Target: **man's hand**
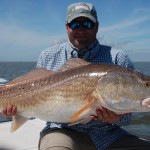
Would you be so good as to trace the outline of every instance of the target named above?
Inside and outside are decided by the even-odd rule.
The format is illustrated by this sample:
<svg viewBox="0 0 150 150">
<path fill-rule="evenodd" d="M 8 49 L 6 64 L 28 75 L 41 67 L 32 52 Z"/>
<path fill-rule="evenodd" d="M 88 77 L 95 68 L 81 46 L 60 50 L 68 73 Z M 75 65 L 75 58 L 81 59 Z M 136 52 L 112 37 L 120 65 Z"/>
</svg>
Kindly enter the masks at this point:
<svg viewBox="0 0 150 150">
<path fill-rule="evenodd" d="M 92 118 L 95 120 L 98 120 L 103 122 L 114 123 L 118 121 L 119 121 L 122 116 L 123 115 L 119 115 L 111 111 L 106 109 L 107 108 L 100 107 L 96 109 L 97 116 L 93 115 L 92 114 Z"/>
<path fill-rule="evenodd" d="M 17 111 L 17 107 L 13 106 L 14 105 L 10 105 L 8 106 L 4 109 L 2 111 L 2 115 L 7 118 L 13 118 L 11 117 L 15 115 Z"/>
</svg>

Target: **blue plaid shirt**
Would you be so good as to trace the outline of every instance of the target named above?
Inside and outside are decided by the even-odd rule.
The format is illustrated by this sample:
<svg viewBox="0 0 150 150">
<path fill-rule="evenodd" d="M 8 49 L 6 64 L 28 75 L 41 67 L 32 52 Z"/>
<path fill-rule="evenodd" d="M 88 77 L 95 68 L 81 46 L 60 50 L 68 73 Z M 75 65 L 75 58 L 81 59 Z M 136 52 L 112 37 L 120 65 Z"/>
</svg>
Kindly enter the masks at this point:
<svg viewBox="0 0 150 150">
<path fill-rule="evenodd" d="M 94 63 L 100 63 L 115 64 L 129 68 L 134 69 L 134 67 L 130 59 L 129 58 L 123 51 L 112 48 L 112 47 L 99 44 L 98 40 L 96 40 L 88 49 L 84 50 L 79 50 L 74 47 L 73 46 L 69 41 L 65 43 L 50 47 L 41 52 L 41 53 L 38 60 L 37 67 L 40 68 L 45 68 L 48 70 L 58 70 L 62 65 L 66 63 L 66 61 L 72 57 L 81 57 L 85 60 Z M 101 150 L 107 147 L 114 142 L 124 135 L 129 133 L 119 127 L 121 126 L 128 125 L 130 122 L 130 115 L 124 115 L 120 120 L 120 121 L 113 124 L 111 124 L 104 122 L 93 120 L 86 124 L 79 124 L 72 126 L 68 126 L 67 124 L 57 123 L 52 123 L 48 122 L 46 127 L 45 127 L 43 131 L 47 130 L 47 129 L 56 127 L 61 128 L 68 128 L 73 129 L 79 132 L 84 132 L 88 133 L 95 144 L 98 150 Z"/>
</svg>

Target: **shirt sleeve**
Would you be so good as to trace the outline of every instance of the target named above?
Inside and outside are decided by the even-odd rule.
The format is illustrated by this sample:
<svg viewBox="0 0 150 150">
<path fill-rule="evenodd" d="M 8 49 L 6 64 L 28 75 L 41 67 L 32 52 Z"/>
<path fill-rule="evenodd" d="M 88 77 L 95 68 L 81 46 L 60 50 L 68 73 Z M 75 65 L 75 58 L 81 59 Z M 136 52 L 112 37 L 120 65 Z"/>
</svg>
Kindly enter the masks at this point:
<svg viewBox="0 0 150 150">
<path fill-rule="evenodd" d="M 42 51 L 38 58 L 37 65 L 36 63 L 36 68 L 43 68 L 43 51 Z"/>
<path fill-rule="evenodd" d="M 127 54 L 126 54 L 122 51 L 121 51 L 117 54 L 116 59 L 117 60 L 115 60 L 117 65 L 119 65 L 130 69 L 134 69 L 134 66 L 131 60 L 128 56 Z"/>
</svg>

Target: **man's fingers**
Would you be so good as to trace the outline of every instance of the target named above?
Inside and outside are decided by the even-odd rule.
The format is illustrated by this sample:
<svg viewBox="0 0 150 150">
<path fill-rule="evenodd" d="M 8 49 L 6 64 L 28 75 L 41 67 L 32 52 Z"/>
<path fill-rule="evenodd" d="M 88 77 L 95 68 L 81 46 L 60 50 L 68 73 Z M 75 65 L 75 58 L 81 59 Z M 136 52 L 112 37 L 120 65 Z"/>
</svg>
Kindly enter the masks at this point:
<svg viewBox="0 0 150 150">
<path fill-rule="evenodd" d="M 102 107 L 96 109 L 97 116 L 94 116 L 93 119 L 105 122 L 112 123 L 119 121 L 121 117 L 121 115 L 116 114 L 113 112 Z"/>
<path fill-rule="evenodd" d="M 17 108 L 13 106 L 12 109 L 12 116 L 14 116 L 16 114 L 17 110 Z"/>
<path fill-rule="evenodd" d="M 123 116 L 121 115 L 116 114 L 113 112 L 111 110 L 109 114 L 110 118 L 113 118 L 111 119 L 116 121 L 114 122 L 121 120 L 119 119 Z"/>
<path fill-rule="evenodd" d="M 17 111 L 17 108 L 15 106 L 11 105 L 8 106 L 8 107 L 2 110 L 2 112 L 3 116 L 9 118 L 15 115 Z"/>
<path fill-rule="evenodd" d="M 7 109 L 3 109 L 2 111 L 2 115 L 5 117 L 7 117 Z"/>
<path fill-rule="evenodd" d="M 103 108 L 101 108 L 100 111 L 103 118 L 103 119 L 107 120 L 110 119 L 110 115 L 107 109 Z"/>
<path fill-rule="evenodd" d="M 12 107 L 14 106 L 10 105 L 7 107 L 7 114 L 10 118 L 12 114 Z"/>
<path fill-rule="evenodd" d="M 103 108 L 98 108 L 97 110 L 96 108 L 97 118 L 98 120 L 103 121 L 104 121 L 104 116 L 101 110 Z"/>
<path fill-rule="evenodd" d="M 91 115 L 91 119 L 98 120 L 99 120 L 98 116 L 94 115 Z"/>
</svg>

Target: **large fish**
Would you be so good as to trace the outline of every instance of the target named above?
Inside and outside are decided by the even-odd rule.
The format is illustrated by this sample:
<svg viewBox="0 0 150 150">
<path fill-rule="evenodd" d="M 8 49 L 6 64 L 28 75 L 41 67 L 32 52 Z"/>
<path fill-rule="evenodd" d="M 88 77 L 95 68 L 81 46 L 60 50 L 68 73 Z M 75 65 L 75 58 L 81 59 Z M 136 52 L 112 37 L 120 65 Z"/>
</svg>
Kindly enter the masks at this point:
<svg viewBox="0 0 150 150">
<path fill-rule="evenodd" d="M 109 64 L 92 64 L 79 59 L 72 59 L 67 61 L 67 62 L 61 69 L 56 72 L 43 69 L 36 69 L 26 74 L 15 79 L 0 87 L 0 111 L 9 105 L 17 106 L 17 114 L 13 118 L 12 126 L 11 130 L 12 132 L 16 130 L 26 121 L 31 118 L 39 118 L 43 120 L 51 122 L 70 123 L 70 124 L 83 123 L 90 121 L 92 114 L 96 116 L 96 108 L 102 106 L 118 114 L 122 114 L 130 112 L 150 112 L 150 77 L 130 69 L 125 68 L 120 66 Z"/>
</svg>

